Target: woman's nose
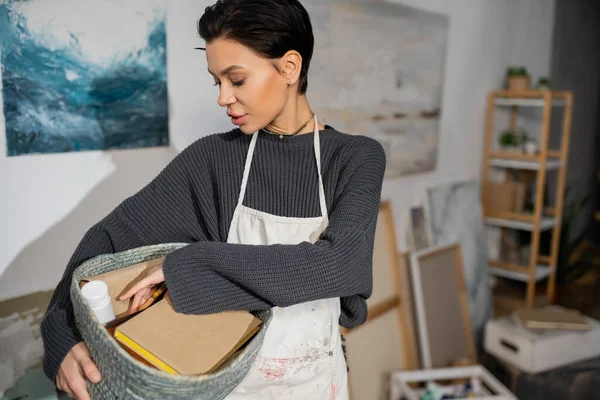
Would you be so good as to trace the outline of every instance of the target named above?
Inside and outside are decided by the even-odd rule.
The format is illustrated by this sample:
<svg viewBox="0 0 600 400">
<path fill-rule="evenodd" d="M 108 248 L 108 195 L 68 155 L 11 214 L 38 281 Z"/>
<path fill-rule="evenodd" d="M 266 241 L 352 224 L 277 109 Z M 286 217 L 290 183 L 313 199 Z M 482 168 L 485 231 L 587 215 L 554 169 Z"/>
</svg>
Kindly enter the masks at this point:
<svg viewBox="0 0 600 400">
<path fill-rule="evenodd" d="M 226 107 L 236 102 L 235 95 L 234 97 L 231 91 L 225 88 L 221 87 L 219 96 L 217 101 L 220 106 L 222 107 Z"/>
</svg>

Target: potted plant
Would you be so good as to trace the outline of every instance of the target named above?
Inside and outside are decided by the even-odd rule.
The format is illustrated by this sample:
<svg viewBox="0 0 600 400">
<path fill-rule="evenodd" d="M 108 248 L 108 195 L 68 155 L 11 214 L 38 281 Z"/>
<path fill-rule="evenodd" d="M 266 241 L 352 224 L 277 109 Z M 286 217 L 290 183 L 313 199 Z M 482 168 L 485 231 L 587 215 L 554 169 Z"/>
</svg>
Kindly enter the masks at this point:
<svg viewBox="0 0 600 400">
<path fill-rule="evenodd" d="M 507 90 L 509 91 L 522 92 L 530 90 L 530 77 L 527 70 L 523 65 L 518 67 L 509 67 L 507 70 Z"/>
<path fill-rule="evenodd" d="M 537 84 L 536 85 L 536 89 L 539 90 L 550 90 L 550 79 L 547 77 L 540 77 Z"/>
<path fill-rule="evenodd" d="M 514 144 L 516 140 L 514 132 L 511 130 L 505 130 L 500 134 L 499 139 L 499 143 L 503 151 L 514 151 L 516 148 Z"/>
<path fill-rule="evenodd" d="M 527 138 L 527 133 L 523 130 L 515 130 L 507 129 L 500 134 L 499 139 L 499 143 L 503 151 L 512 152 L 521 152 L 524 144 Z"/>
</svg>

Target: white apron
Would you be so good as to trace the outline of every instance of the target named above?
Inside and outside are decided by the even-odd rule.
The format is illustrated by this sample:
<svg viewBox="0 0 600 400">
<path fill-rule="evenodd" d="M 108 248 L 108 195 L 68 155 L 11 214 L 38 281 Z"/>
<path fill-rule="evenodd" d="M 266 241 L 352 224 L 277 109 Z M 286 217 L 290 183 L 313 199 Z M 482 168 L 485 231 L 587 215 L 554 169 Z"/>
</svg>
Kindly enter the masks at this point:
<svg viewBox="0 0 600 400">
<path fill-rule="evenodd" d="M 339 328 L 340 306 L 339 298 L 330 298 L 284 307 L 274 307 L 272 320 L 267 330 L 262 347 L 251 369 L 245 378 L 226 399 L 231 400 L 277 399 L 320 400 L 347 400 L 348 396 L 346 363 L 342 350 Z M 317 120 L 315 116 L 314 147 L 319 183 L 319 199 L 322 217 L 303 218 L 280 216 L 249 208 L 243 205 L 244 198 L 255 147 L 259 133 L 254 133 L 248 150 L 239 197 L 228 234 L 227 243 L 263 245 L 282 244 L 294 245 L 306 241 L 314 243 L 329 224 L 321 172 L 320 141 Z"/>
</svg>

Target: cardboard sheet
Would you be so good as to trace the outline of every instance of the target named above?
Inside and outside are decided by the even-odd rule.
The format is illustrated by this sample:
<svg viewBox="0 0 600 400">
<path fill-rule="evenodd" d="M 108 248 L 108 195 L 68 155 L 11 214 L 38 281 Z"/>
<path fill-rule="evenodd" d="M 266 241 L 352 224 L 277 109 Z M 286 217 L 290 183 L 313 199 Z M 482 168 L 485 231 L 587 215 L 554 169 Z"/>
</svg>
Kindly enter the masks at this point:
<svg viewBox="0 0 600 400">
<path fill-rule="evenodd" d="M 116 337 L 121 333 L 178 373 L 188 375 L 199 375 L 209 373 L 214 371 L 257 332 L 262 321 L 248 312 L 242 311 L 227 312 L 207 315 L 192 315 L 177 313 L 174 309 L 170 296 L 166 295 L 163 299 L 116 328 Z M 153 364 L 152 359 L 147 360 Z"/>
<path fill-rule="evenodd" d="M 484 184 L 483 199 L 483 206 L 486 211 L 507 212 L 522 212 L 524 202 L 525 186 L 523 183 L 513 182 L 488 182 Z"/>
</svg>

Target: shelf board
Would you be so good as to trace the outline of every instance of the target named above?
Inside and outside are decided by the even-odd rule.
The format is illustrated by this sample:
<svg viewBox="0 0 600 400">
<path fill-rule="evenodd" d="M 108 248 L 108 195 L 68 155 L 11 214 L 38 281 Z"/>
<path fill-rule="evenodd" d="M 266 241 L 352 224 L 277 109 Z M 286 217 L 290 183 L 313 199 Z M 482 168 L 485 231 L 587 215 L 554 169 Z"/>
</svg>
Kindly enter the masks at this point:
<svg viewBox="0 0 600 400">
<path fill-rule="evenodd" d="M 495 157 L 490 159 L 490 166 L 494 167 L 515 169 L 528 170 L 540 170 L 540 163 L 537 161 L 531 161 L 521 160 L 502 158 L 497 158 Z M 561 165 L 560 160 L 547 160 L 546 165 L 546 170 L 559 169 Z"/>
<path fill-rule="evenodd" d="M 529 90 L 520 92 L 504 90 L 497 90 L 492 92 L 493 98 L 518 99 L 544 99 L 548 93 L 553 99 L 560 99 L 567 100 L 571 95 L 571 91 L 550 91 L 550 92 L 543 90 Z"/>
<path fill-rule="evenodd" d="M 527 161 L 536 162 L 540 162 L 542 158 L 538 155 L 525 154 L 521 152 L 512 152 L 508 151 L 494 150 L 489 155 L 490 158 L 495 158 L 513 160 Z M 550 158 L 554 158 L 558 159 L 560 155 L 560 150 L 549 150 L 546 158 L 548 163 Z"/>
<path fill-rule="evenodd" d="M 546 101 L 541 98 L 495 98 L 494 104 L 500 106 L 512 106 L 535 107 L 541 107 L 545 106 Z M 566 100 L 558 98 L 553 98 L 551 104 L 555 107 L 560 107 L 566 105 Z"/>
<path fill-rule="evenodd" d="M 496 276 L 524 282 L 529 282 L 529 276 L 527 273 L 514 271 L 502 268 L 489 266 L 488 269 L 489 274 Z M 537 265 L 535 273 L 535 282 L 540 281 L 547 278 L 552 274 L 553 268 L 549 266 L 545 265 Z"/>
<path fill-rule="evenodd" d="M 520 221 L 512 218 L 485 217 L 485 224 L 501 227 L 520 230 L 529 231 L 534 231 L 534 224 L 531 222 Z M 547 230 L 553 228 L 556 224 L 556 219 L 552 217 L 542 217 L 540 225 L 540 230 Z"/>
</svg>

